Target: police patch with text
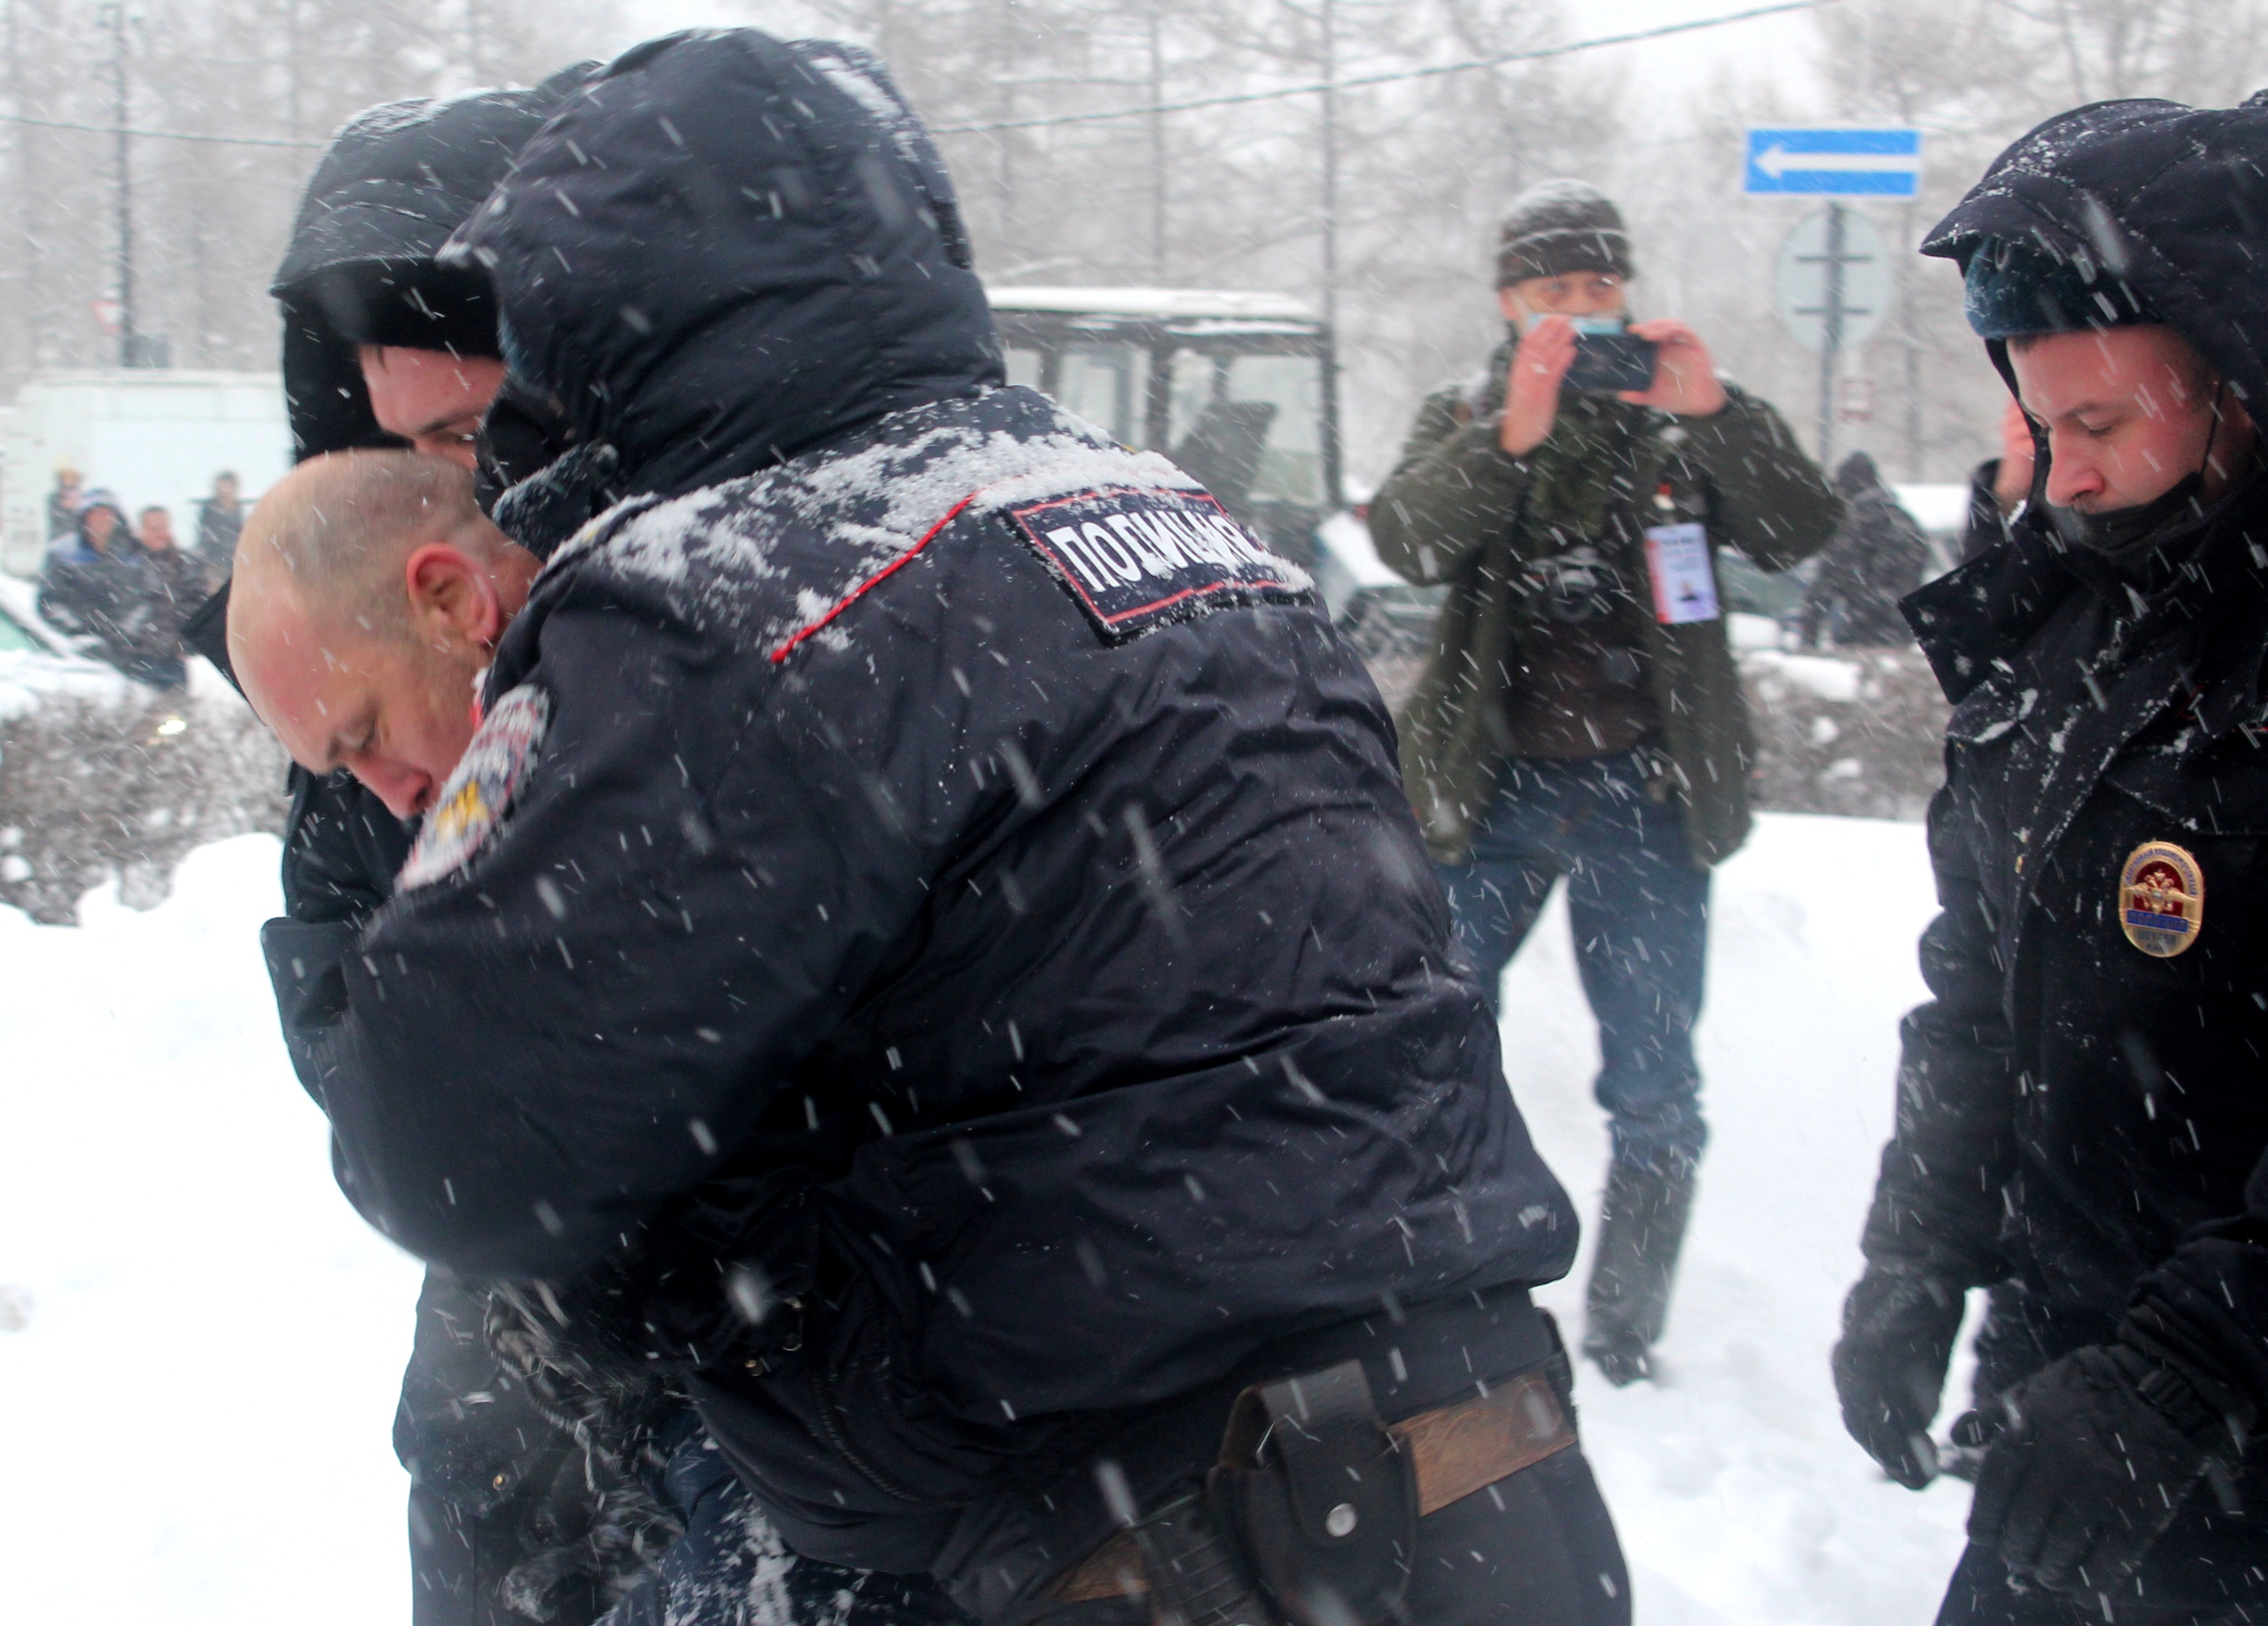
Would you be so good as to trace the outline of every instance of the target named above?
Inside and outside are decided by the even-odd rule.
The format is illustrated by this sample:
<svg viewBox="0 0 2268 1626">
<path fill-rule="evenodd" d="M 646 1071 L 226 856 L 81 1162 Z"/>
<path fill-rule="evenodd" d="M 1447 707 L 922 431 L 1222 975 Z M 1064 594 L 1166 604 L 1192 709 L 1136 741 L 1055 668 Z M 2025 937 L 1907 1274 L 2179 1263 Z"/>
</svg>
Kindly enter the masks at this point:
<svg viewBox="0 0 2268 1626">
<path fill-rule="evenodd" d="M 1177 620 L 1238 604 L 1313 602 L 1312 580 L 1306 572 L 1271 553 L 1230 517 L 1218 501 L 1202 491 L 1110 489 L 1090 491 L 1012 509 L 1008 515 L 1108 642 L 1120 642 Z"/>
</svg>

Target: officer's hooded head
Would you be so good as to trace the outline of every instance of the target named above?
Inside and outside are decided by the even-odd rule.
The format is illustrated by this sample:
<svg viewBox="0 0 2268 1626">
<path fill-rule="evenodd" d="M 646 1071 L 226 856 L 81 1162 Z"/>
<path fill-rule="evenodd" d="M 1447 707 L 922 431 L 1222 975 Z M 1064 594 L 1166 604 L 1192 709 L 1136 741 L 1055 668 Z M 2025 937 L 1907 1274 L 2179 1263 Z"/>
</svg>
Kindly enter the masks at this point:
<svg viewBox="0 0 2268 1626">
<path fill-rule="evenodd" d="M 312 177 L 271 289 L 284 315 L 284 376 L 297 458 L 353 448 L 400 446 L 425 424 L 416 393 L 460 372 L 485 401 L 501 371 L 493 303 L 484 277 L 434 263 L 438 250 L 507 174 L 518 150 L 595 66 L 586 63 L 564 70 L 539 87 L 386 104 L 359 113 L 342 128 Z M 377 380 L 398 400 L 373 402 L 366 354 L 372 362 L 393 362 Z M 438 370 L 431 380 L 419 377 L 421 358 Z"/>
<path fill-rule="evenodd" d="M 2150 546 L 2195 518 L 2254 471 L 2259 460 L 2250 414 L 2268 393 L 2268 298 L 2255 268 L 2268 257 L 2268 105 L 2202 111 L 2161 100 L 2098 103 L 2051 120 L 2012 145 L 1923 244 L 1922 253 L 1955 260 L 1964 271 L 1966 315 L 2029 414 L 2043 451 L 2034 487 L 2067 539 L 2112 553 Z"/>
<path fill-rule="evenodd" d="M 677 35 L 633 49 L 576 94 L 522 153 L 517 167 L 442 255 L 445 263 L 483 270 L 493 286 L 509 379 L 485 431 L 492 493 L 513 487 L 494 510 L 509 533 L 544 552 L 617 495 L 678 494 L 752 473 L 852 433 L 886 414 L 993 387 L 1003 380 L 998 345 L 948 176 L 926 132 L 875 58 L 854 47 L 731 29 Z"/>
</svg>

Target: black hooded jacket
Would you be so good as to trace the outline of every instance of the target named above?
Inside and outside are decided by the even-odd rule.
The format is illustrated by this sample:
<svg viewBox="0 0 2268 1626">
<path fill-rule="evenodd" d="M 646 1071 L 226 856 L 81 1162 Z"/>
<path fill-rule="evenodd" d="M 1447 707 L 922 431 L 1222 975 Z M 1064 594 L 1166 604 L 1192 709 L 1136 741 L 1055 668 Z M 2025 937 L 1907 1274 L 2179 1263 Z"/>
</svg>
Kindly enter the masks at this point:
<svg viewBox="0 0 2268 1626">
<path fill-rule="evenodd" d="M 1298 570 L 1257 548 L 1171 463 L 1114 447 L 1029 390 L 1000 388 L 997 344 L 934 151 L 876 63 L 855 49 L 738 32 L 683 35 L 636 51 L 573 98 L 462 242 L 493 275 L 510 360 L 575 428 L 563 482 L 601 446 L 625 501 L 556 549 L 496 655 L 485 725 L 422 835 L 400 893 L 361 936 L 272 925 L 270 967 L 302 1000 L 294 1059 L 331 1117 L 341 1182 L 365 1215 L 409 1249 L 464 1270 L 556 1280 L 566 1313 L 687 1373 L 712 1434 L 797 1551 L 850 1565 L 945 1572 L 973 1607 L 1077 1552 L 1031 1534 L 1031 1490 L 1062 1479 L 1096 1502 L 1089 1452 L 1303 1338 L 1377 1339 L 1372 1382 L 1402 1412 L 1547 1357 L 1523 1288 L 1565 1271 L 1576 1225 L 1503 1086 L 1495 1039 L 1401 791 L 1384 707 Z M 1223 1408 L 1170 1466 L 1185 1472 L 1217 1448 Z"/>
<path fill-rule="evenodd" d="M 1969 1285 L 2007 1282 L 2032 1326 L 2037 1358 L 2118 1337 L 2170 1362 L 2234 1423 L 2249 1430 L 2268 1408 L 2268 1177 L 2256 1173 L 2268 1140 L 2268 474 L 2254 473 L 2205 515 L 2165 529 L 2146 557 L 2117 563 L 2062 541 L 2037 495 L 2000 545 L 1909 597 L 1907 614 L 1951 702 L 1946 784 L 1930 812 L 1930 845 L 1944 912 L 1923 936 L 1922 966 L 1935 999 L 1906 1018 L 1897 1121 L 1864 1238 L 1868 1256 Z M 1985 238 L 2024 239 L 2093 269 L 2107 296 L 2162 314 L 2257 416 L 2268 399 L 2268 294 L 2249 268 L 2268 253 L 2268 105 L 2203 112 L 2161 101 L 2086 106 L 2047 123 L 2010 148 L 1923 247 L 1965 262 Z M 2181 850 L 2201 890 L 2168 906 L 2136 900 L 2152 843 Z M 2134 937 L 2156 906 L 2179 908 L 2184 929 Z M 2213 1539 L 2258 1542 L 2257 1526 L 2222 1521 Z M 1997 1389 L 2025 1374 L 1989 1373 Z M 2178 1535 L 2167 1552 L 2198 1550 Z"/>
<path fill-rule="evenodd" d="M 302 459 L 340 449 L 400 445 L 374 418 L 355 352 L 361 344 L 388 345 L 485 356 L 498 354 L 493 301 L 485 279 L 469 269 L 437 265 L 439 250 L 509 170 L 517 151 L 595 67 L 579 63 L 530 89 L 483 90 L 444 100 L 423 99 L 387 104 L 361 113 L 340 130 L 310 182 L 271 288 L 284 315 L 284 374 L 296 456 Z"/>
<path fill-rule="evenodd" d="M 1806 648 L 1826 642 L 1850 647 L 1902 645 L 1910 638 L 1898 603 L 1919 584 L 1928 555 L 1928 536 L 1883 481 L 1870 456 L 1852 454 L 1837 471 L 1834 483 L 1845 508 L 1833 540 L 1821 557 L 1801 612 L 1799 633 Z"/>
</svg>

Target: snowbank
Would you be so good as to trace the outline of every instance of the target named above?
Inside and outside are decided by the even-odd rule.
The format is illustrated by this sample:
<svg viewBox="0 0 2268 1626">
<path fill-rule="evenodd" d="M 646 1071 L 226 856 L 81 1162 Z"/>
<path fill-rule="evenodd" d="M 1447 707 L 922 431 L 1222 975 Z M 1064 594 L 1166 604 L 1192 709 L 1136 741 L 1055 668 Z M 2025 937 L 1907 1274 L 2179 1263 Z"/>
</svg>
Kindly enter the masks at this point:
<svg viewBox="0 0 2268 1626">
<path fill-rule="evenodd" d="M 418 1272 L 360 1224 L 330 1183 L 322 1124 L 283 1057 L 253 934 L 275 904 L 275 841 L 249 836 L 195 852 L 163 906 L 142 915 L 98 893 L 73 932 L 0 910 L 0 1555 L 12 1619 L 284 1626 L 317 1615 L 340 1626 L 406 1619 L 401 1478 L 386 1438 Z M 1895 1017 L 1920 996 L 1912 945 L 1932 905 L 1920 830 L 1912 825 L 1767 815 L 1751 846 L 1720 873 L 1711 1007 L 1701 1038 L 1715 1134 L 1659 1388 L 1610 1392 L 1588 1371 L 1579 1387 L 1586 1435 L 1633 1559 L 1641 1626 L 1907 1626 L 1930 1618 L 1957 1550 L 1966 1490 L 1946 1484 L 1917 1498 L 1886 1482 L 1841 1435 L 1825 1364 L 1889 1112 Z M 1588 1089 L 1596 1055 L 1557 906 L 1506 982 L 1508 1070 L 1545 1154 L 1587 1207 L 1595 1210 L 1606 1141 Z M 1573 1281 L 1544 1295 L 1573 1333 L 1581 1295 Z"/>
<path fill-rule="evenodd" d="M 181 867 L 170 902 L 145 915 L 97 892 L 82 909 L 83 930 L 39 926 L 0 907 L 0 1277 L 24 1326 L 0 1334 L 0 1560 L 10 1619 L 28 1622 L 134 1621 L 158 1626 L 284 1626 L 316 1617 L 343 1626 L 394 1626 L 407 1619 L 402 1478 L 388 1438 L 419 1272 L 361 1224 L 330 1184 L 322 1117 L 299 1091 L 283 1053 L 256 941 L 257 924 L 277 909 L 275 839 L 253 835 L 197 851 Z"/>
</svg>

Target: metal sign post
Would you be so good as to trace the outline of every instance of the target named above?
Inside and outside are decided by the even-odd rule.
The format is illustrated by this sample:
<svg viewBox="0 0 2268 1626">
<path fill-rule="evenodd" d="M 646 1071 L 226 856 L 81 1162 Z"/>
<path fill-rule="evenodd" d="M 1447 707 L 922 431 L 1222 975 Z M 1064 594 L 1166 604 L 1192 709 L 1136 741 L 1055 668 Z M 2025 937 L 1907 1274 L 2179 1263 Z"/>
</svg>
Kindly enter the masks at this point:
<svg viewBox="0 0 2268 1626">
<path fill-rule="evenodd" d="M 1844 341 L 1845 307 L 1845 210 L 1840 203 L 1829 204 L 1822 253 L 1798 256 L 1800 262 L 1820 264 L 1823 269 L 1824 294 L 1817 311 L 1821 318 L 1818 455 L 1821 467 L 1831 469 L 1833 452 L 1835 373 Z"/>
<path fill-rule="evenodd" d="M 1793 337 L 1820 354 L 1817 452 L 1822 466 L 1831 463 L 1836 419 L 1836 377 L 1841 353 L 1862 346 L 1879 325 L 1891 292 L 1887 247 L 1871 222 L 1837 200 L 1798 223 L 1782 247 L 1778 280 L 1778 313 Z M 1767 128 L 1748 131 L 1743 186 L 1750 195 L 1914 198 L 1919 192 L 1921 133 L 1910 128 Z"/>
<path fill-rule="evenodd" d="M 1777 266 L 1775 306 L 1790 337 L 1820 354 L 1817 455 L 1823 465 L 1832 458 L 1836 416 L 1836 379 L 1840 355 L 1863 345 L 1880 326 L 1890 296 L 1889 255 L 1884 240 L 1868 220 L 1837 202 L 1799 221 L 1783 245 Z"/>
</svg>

